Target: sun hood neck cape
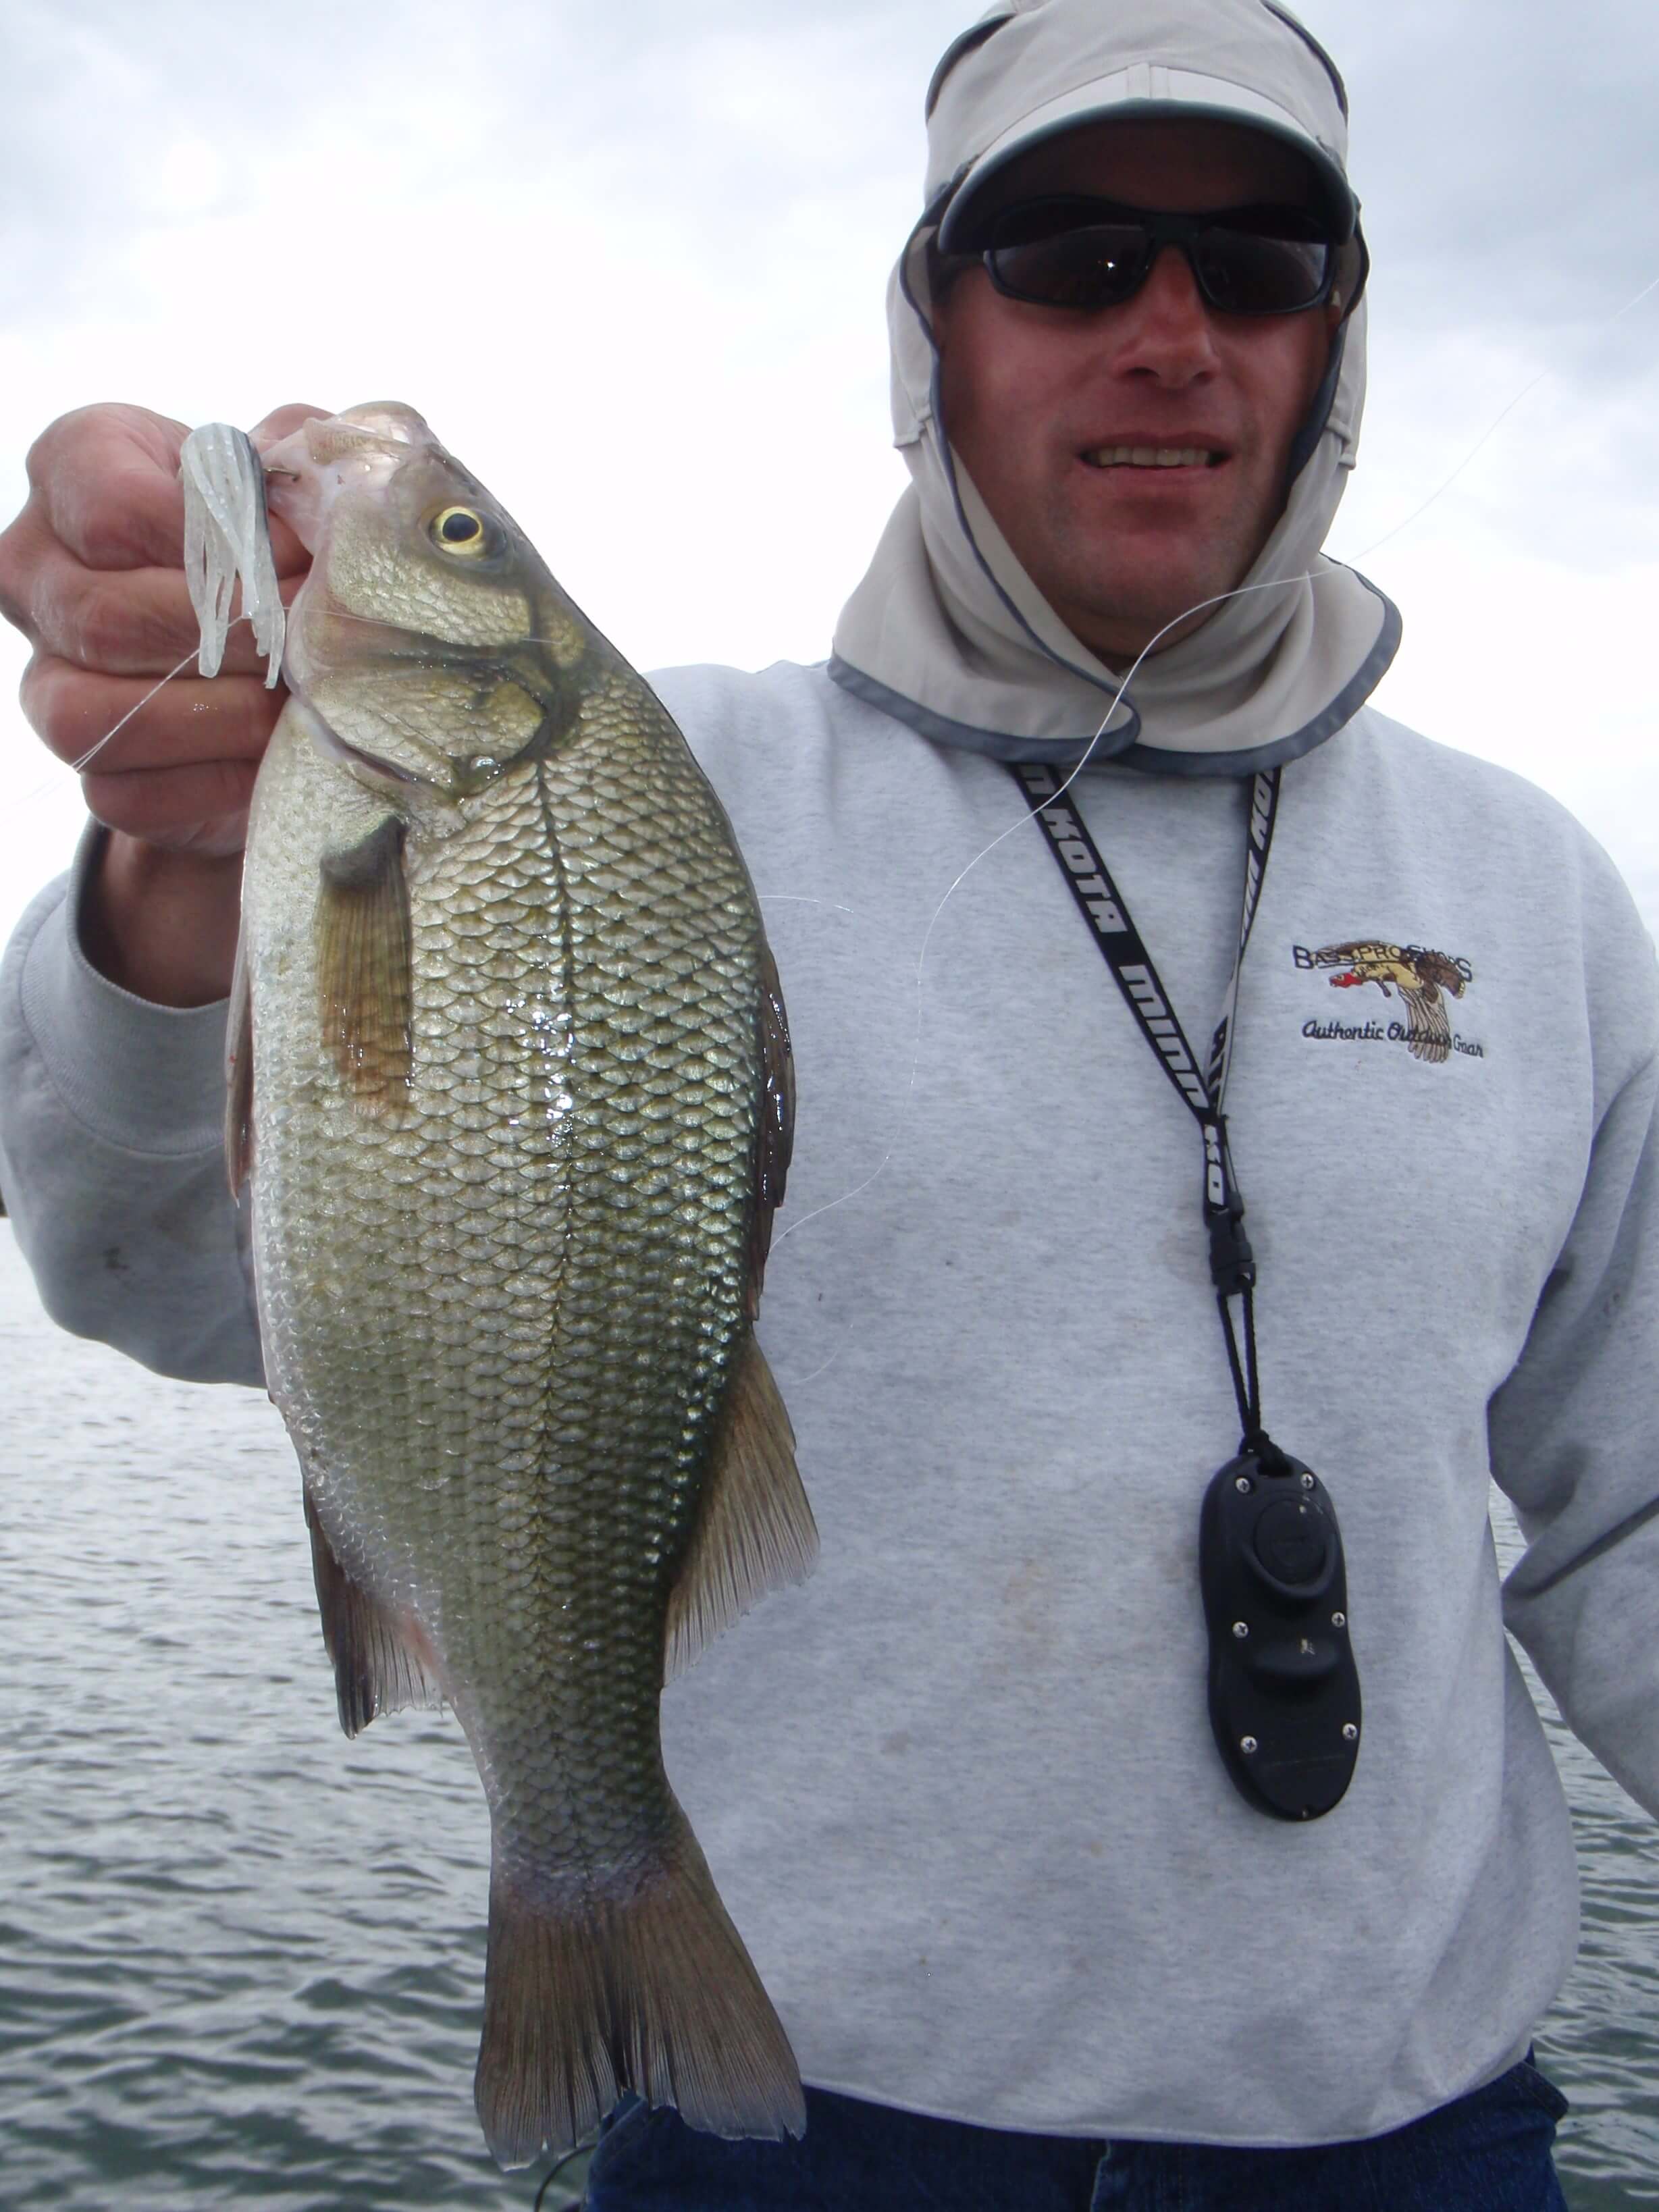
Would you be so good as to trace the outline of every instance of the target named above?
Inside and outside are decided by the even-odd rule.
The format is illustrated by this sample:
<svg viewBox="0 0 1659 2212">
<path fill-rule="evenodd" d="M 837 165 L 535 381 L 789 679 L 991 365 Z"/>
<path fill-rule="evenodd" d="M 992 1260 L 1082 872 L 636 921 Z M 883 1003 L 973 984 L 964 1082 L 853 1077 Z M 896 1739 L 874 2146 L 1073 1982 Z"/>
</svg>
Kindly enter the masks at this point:
<svg viewBox="0 0 1659 2212">
<path fill-rule="evenodd" d="M 926 204 L 888 285 L 895 438 L 913 477 L 837 626 L 829 672 L 843 686 L 931 738 L 1011 762 L 1121 759 L 1136 767 L 1182 774 L 1243 775 L 1299 757 L 1342 727 L 1380 681 L 1399 644 L 1398 611 L 1367 579 L 1320 554 L 1356 453 L 1364 386 L 1364 299 L 1335 333 L 1329 367 L 1291 450 L 1292 480 L 1285 511 L 1243 585 L 1194 635 L 1146 658 L 1127 686 L 1070 632 L 1027 577 L 951 447 L 942 418 L 927 273 L 927 245 L 990 173 L 1037 141 L 1091 119 L 1167 115 L 1248 123 L 1291 143 L 1310 158 L 1334 204 L 1358 212 L 1346 183 L 1346 109 L 1340 76 L 1321 47 L 1275 0 L 1001 0 L 945 52 L 929 91 Z"/>
</svg>

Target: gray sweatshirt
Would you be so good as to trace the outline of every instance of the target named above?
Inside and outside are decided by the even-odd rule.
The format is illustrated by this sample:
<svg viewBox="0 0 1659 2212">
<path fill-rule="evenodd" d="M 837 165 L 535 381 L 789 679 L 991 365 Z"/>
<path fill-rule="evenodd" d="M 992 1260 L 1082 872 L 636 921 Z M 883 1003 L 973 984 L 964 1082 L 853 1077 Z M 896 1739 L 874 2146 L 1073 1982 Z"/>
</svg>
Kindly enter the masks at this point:
<svg viewBox="0 0 1659 2212">
<path fill-rule="evenodd" d="M 1354 1784 L 1334 1814 L 1304 1827 L 1264 1819 L 1236 1795 L 1209 1736 L 1195 1546 L 1200 1497 L 1238 1428 L 1207 1269 L 1197 1134 L 1135 1028 L 1006 772 L 985 757 L 933 744 L 810 667 L 692 668 L 657 679 L 734 818 L 777 951 L 799 1060 L 799 1138 L 760 1319 L 823 1539 L 811 1583 L 769 1599 L 665 1695 L 667 1768 L 812 2083 L 974 2123 L 1066 2133 L 1296 2145 L 1389 2130 L 1495 2075 L 1521 2053 L 1574 1955 L 1577 1899 L 1571 1825 L 1541 1729 L 1502 1631 L 1514 1630 L 1581 1737 L 1643 1803 L 1659 1810 L 1658 1220 L 1652 1143 L 1659 997 L 1652 948 L 1609 861 L 1563 810 L 1525 783 L 1362 711 L 1285 772 L 1279 827 L 1243 977 L 1229 1109 L 1261 1278 L 1258 1310 L 1267 1424 L 1328 1482 L 1342 1523 L 1366 1723 Z M 51 1312 L 168 1373 L 254 1384 L 260 1364 L 242 1237 L 219 1160 L 222 1009 L 169 1013 L 125 996 L 86 966 L 61 881 L 23 919 L 0 988 L 0 1181 Z M 1249 781 L 1089 769 L 1073 791 L 1195 1043 L 1208 1041 L 1235 948 Z M 1413 959 L 1426 948 L 1454 964 L 1446 1057 L 1423 1058 Z M 1529 1548 L 1501 1593 L 1486 1512 L 1490 1473 L 1515 1501 Z"/>
</svg>

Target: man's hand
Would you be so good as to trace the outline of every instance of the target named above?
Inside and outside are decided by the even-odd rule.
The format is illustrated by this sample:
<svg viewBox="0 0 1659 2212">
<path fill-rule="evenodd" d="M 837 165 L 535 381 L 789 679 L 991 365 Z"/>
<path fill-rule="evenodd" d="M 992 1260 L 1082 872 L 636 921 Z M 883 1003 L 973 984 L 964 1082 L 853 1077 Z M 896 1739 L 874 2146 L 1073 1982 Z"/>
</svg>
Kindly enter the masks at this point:
<svg viewBox="0 0 1659 2212">
<path fill-rule="evenodd" d="M 183 507 L 177 457 L 189 427 L 131 405 L 96 405 L 64 416 L 40 437 L 28 455 L 29 499 L 0 542 L 0 610 L 34 647 L 21 689 L 25 714 L 58 758 L 77 763 L 136 706 L 132 718 L 82 772 L 88 808 L 112 831 L 80 919 L 87 953 L 106 975 L 137 994 L 173 1006 L 206 1004 L 228 990 L 238 920 L 240 854 L 253 779 L 287 694 L 269 690 L 246 623 L 231 628 L 221 675 L 210 681 L 187 668 L 140 708 L 145 692 L 196 647 L 198 635 L 182 570 Z M 292 531 L 272 517 L 272 550 L 284 603 L 292 601 L 310 562 Z M 252 434 L 262 450 L 324 409 L 292 405 L 273 411 Z"/>
</svg>

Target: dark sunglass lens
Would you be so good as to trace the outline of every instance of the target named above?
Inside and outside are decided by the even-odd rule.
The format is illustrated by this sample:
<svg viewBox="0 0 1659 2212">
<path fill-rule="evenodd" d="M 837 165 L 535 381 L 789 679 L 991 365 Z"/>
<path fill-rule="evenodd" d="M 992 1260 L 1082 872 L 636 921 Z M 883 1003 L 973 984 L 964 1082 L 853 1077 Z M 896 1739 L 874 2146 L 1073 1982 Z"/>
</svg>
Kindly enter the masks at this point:
<svg viewBox="0 0 1659 2212">
<path fill-rule="evenodd" d="M 1323 290 L 1332 249 L 1324 242 L 1218 229 L 1206 232 L 1194 242 L 1194 262 L 1204 292 L 1211 305 L 1222 311 L 1242 313 L 1290 313 L 1315 304 Z"/>
<path fill-rule="evenodd" d="M 1093 308 L 1120 303 L 1132 295 L 1144 273 L 1147 248 L 1146 234 L 1134 226 L 1097 224 L 1070 228 L 1046 236 L 1021 240 L 1016 237 L 994 243 L 988 257 L 993 276 L 1000 288 L 1018 298 L 1055 307 Z"/>
</svg>

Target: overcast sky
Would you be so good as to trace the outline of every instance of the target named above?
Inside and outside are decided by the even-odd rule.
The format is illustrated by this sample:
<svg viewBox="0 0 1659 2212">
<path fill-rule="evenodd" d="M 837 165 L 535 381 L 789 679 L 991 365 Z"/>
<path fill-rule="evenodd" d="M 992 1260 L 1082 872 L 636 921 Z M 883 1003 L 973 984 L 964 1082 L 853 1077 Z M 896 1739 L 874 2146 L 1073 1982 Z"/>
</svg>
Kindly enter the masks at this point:
<svg viewBox="0 0 1659 2212">
<path fill-rule="evenodd" d="M 637 665 L 818 659 L 905 477 L 890 446 L 883 284 L 920 200 L 922 92 L 939 50 L 978 8 L 946 0 L 651 0 L 295 1 L 254 17 L 212 0 L 8 0 L 0 27 L 0 507 L 21 504 L 27 444 L 54 414 L 99 398 L 137 400 L 185 420 L 252 422 L 276 403 L 407 399 L 516 514 L 562 582 Z M 1659 289 L 1620 313 L 1659 270 L 1659 9 L 1650 0 L 1306 0 L 1302 13 L 1344 69 L 1353 108 L 1352 170 L 1372 250 L 1370 395 L 1359 467 L 1331 540 L 1401 605 L 1406 641 L 1376 703 L 1433 736 L 1512 766 L 1555 792 L 1610 848 L 1659 928 L 1659 717 L 1650 640 L 1659 616 Z M 0 634 L 0 931 L 69 852 L 80 815 L 76 788 L 31 738 L 14 703 L 21 641 Z M 1548 371 L 1428 511 L 1395 533 L 1540 371 Z"/>
</svg>

